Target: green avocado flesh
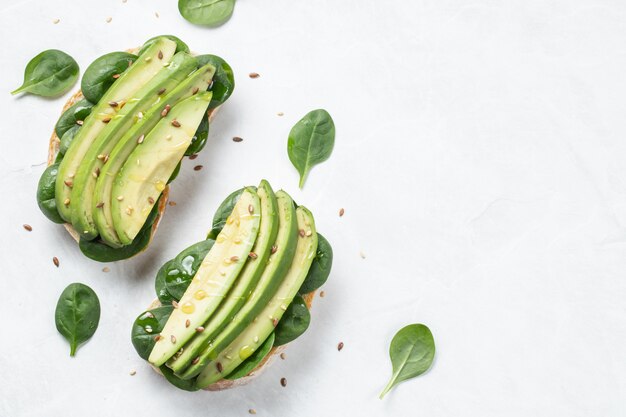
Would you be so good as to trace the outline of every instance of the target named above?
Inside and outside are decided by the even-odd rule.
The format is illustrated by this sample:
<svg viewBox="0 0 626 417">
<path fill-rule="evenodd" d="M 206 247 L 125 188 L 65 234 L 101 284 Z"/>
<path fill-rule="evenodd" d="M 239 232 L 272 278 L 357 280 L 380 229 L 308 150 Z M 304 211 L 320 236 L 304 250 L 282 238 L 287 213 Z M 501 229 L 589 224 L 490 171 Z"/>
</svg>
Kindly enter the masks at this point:
<svg viewBox="0 0 626 417">
<path fill-rule="evenodd" d="M 144 112 L 159 104 L 163 105 L 163 94 L 178 85 L 196 68 L 196 59 L 182 51 L 175 55 L 167 67 L 163 67 L 149 82 L 140 89 L 125 103 L 121 104 L 117 101 L 111 102 L 110 107 L 119 108 L 105 128 L 95 140 L 85 155 L 73 181 L 72 193 L 70 199 L 75 202 L 71 205 L 71 220 L 74 228 L 84 239 L 92 239 L 99 235 L 92 214 L 92 205 L 96 183 L 104 163 L 104 155 L 108 155 L 128 129 L 144 118 Z"/>
<path fill-rule="evenodd" d="M 263 180 L 258 187 L 246 187 L 234 193 L 221 204 L 215 216 L 219 225 L 214 243 L 194 263 L 195 267 L 189 266 L 188 277 L 179 283 L 155 285 L 160 298 L 175 305 L 171 314 L 152 336 L 149 354 L 143 344 L 145 337 L 141 332 L 132 335 L 135 346 L 140 346 L 139 354 L 153 365 L 167 370 L 176 381 L 194 389 L 202 389 L 222 379 L 235 379 L 243 377 L 255 369 L 277 344 L 275 333 L 277 326 L 293 335 L 290 342 L 307 329 L 293 326 L 297 321 L 290 306 L 297 299 L 301 308 L 308 308 L 299 294 L 318 252 L 318 236 L 313 215 L 306 207 L 296 205 L 288 194 L 281 190 L 274 193 L 269 183 Z M 175 280 L 180 274 L 177 262 L 195 253 L 192 246 L 164 265 L 158 276 L 167 281 L 170 272 Z"/>
<path fill-rule="evenodd" d="M 212 96 L 212 92 L 204 92 L 193 95 L 174 106 L 141 141 L 130 154 L 113 183 L 111 203 L 113 225 L 121 242 L 125 245 L 130 244 L 142 227 L 153 206 L 165 188 L 168 181 L 184 154 L 192 139 L 196 129 L 205 113 Z"/>
</svg>

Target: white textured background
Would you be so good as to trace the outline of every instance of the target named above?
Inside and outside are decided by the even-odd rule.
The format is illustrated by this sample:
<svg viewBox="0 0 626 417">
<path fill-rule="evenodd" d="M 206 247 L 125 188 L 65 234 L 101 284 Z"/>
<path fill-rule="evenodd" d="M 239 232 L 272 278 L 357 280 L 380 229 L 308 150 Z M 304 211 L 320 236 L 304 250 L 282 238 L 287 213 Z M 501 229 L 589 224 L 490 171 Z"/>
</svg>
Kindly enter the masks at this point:
<svg viewBox="0 0 626 417">
<path fill-rule="evenodd" d="M 231 21 L 217 30 L 195 27 L 180 18 L 174 0 L 1 1 L 0 32 L 2 39 L 0 90 L 1 123 L 0 184 L 3 191 L 0 221 L 0 294 L 0 417 L 111 416 L 245 416 L 254 407 L 260 416 L 569 416 L 626 416 L 626 137 L 626 5 L 623 1 L 353 0 L 338 1 L 240 0 Z M 100 54 L 140 45 L 145 39 L 161 33 L 177 34 L 195 51 L 220 54 L 235 68 L 237 83 L 235 93 L 212 126 L 211 141 L 198 159 L 185 162 L 171 198 L 179 204 L 169 208 L 151 248 L 139 258 L 111 265 L 111 273 L 103 274 L 101 265 L 84 258 L 64 230 L 46 220 L 36 206 L 35 193 L 50 134 L 64 99 L 12 98 L 7 92 L 19 86 L 27 60 L 45 48 L 60 48 L 74 56 L 83 69 Z M 229 192 L 245 184 L 256 184 L 263 176 L 315 212 L 318 227 L 334 246 L 335 261 L 324 299 L 317 299 L 310 329 L 288 349 L 287 360 L 278 362 L 252 385 L 218 393 L 184 393 L 171 387 L 138 358 L 128 338 L 132 321 L 153 298 L 153 276 L 162 263 L 204 236 L 216 206 Z M 330 161 L 313 169 L 303 192 L 285 151 L 288 130 L 308 109 L 328 108 L 337 125 L 336 147 Z M 395 331 L 410 322 L 423 322 L 433 330 L 438 349 L 436 362 L 428 374 L 399 386 L 382 402 L 377 397 L 391 373 L 386 349 Z M 101 325 L 93 339 L 71 360 L 67 344 L 56 331 L 52 313 L 61 290 L 75 280 L 94 287 L 102 302 Z M 257 80 L 247 78 L 252 70 L 262 75 Z M 61 268 L 53 267 L 52 256 L 60 258 Z M 289 382 L 285 389 L 278 382 L 283 375 Z M 340 340 L 346 345 L 339 354 L 335 348 Z M 197 173 L 191 168 L 198 163 L 206 167 Z M 31 234 L 21 227 L 31 223 Z"/>
</svg>

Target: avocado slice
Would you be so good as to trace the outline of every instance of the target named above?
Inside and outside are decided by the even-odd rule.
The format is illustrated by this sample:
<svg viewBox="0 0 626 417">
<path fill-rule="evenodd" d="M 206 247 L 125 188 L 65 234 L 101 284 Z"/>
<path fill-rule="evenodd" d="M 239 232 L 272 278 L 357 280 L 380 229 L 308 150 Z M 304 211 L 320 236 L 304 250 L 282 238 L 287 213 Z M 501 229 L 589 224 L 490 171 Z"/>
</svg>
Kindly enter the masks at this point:
<svg viewBox="0 0 626 417">
<path fill-rule="evenodd" d="M 171 109 L 144 138 L 132 152 L 122 167 L 114 181 L 111 200 L 113 224 L 119 239 L 125 245 L 130 244 L 141 228 L 148 214 L 159 197 L 191 141 L 197 127 L 205 113 L 212 96 L 210 91 L 197 94 L 182 101 Z"/>
<path fill-rule="evenodd" d="M 215 311 L 224 298 L 242 269 L 257 237 L 260 223 L 260 199 L 256 192 L 249 187 L 242 195 L 232 214 L 227 225 L 218 236 L 213 246 L 203 261 L 191 283 L 178 303 L 179 307 L 174 310 L 160 334 L 161 338 L 156 343 L 150 355 L 149 360 L 154 366 L 161 366 L 179 350 L 203 325 Z"/>
<path fill-rule="evenodd" d="M 212 65 L 207 64 L 194 72 L 166 95 L 156 104 L 151 107 L 123 136 L 108 155 L 108 160 L 102 167 L 96 185 L 92 202 L 92 215 L 101 239 L 110 246 L 117 247 L 123 246 L 114 229 L 111 208 L 111 194 L 115 178 L 131 153 L 136 147 L 138 138 L 149 133 L 159 121 L 165 105 L 173 106 L 198 92 L 206 90 L 212 79 L 215 69 Z"/>
<path fill-rule="evenodd" d="M 298 232 L 297 227 L 296 212 L 293 201 L 289 195 L 283 191 L 277 191 L 276 196 L 278 205 L 279 229 L 276 241 L 274 245 L 275 249 L 271 249 L 276 253 L 271 254 L 261 277 L 253 293 L 233 319 L 227 326 L 214 340 L 204 341 L 201 353 L 189 363 L 187 368 L 177 373 L 181 378 L 186 379 L 192 378 L 197 375 L 223 350 L 255 319 L 273 296 L 286 274 L 293 260 L 296 249 Z"/>
<path fill-rule="evenodd" d="M 313 217 L 309 210 L 301 206 L 296 209 L 299 232 L 296 252 L 293 262 L 280 286 L 270 301 L 251 324 L 201 372 L 197 379 L 196 387 L 203 388 L 217 381 L 230 374 L 240 364 L 260 347 L 269 335 L 273 332 L 276 325 L 297 293 L 307 274 L 316 252 L 317 244 L 317 235 Z"/>
<path fill-rule="evenodd" d="M 142 59 L 135 63 L 126 71 L 113 84 L 97 105 L 93 107 L 91 113 L 84 121 L 83 127 L 79 131 L 72 144 L 62 161 L 60 165 L 55 187 L 55 196 L 61 217 L 67 221 L 71 221 L 71 199 L 72 183 L 85 155 L 96 138 L 107 126 L 106 120 L 113 117 L 119 110 L 119 105 L 117 108 L 110 106 L 109 102 L 126 102 L 130 99 L 163 68 L 164 63 L 170 62 L 176 49 L 176 43 L 163 37 L 157 41 L 147 50 Z M 162 55 L 162 59 L 157 58 Z"/>
<path fill-rule="evenodd" d="M 261 218 L 259 232 L 254 246 L 251 251 L 254 255 L 247 260 L 243 269 L 227 296 L 213 316 L 203 325 L 204 331 L 194 336 L 184 347 L 180 355 L 176 355 L 168 362 L 168 366 L 176 372 L 180 372 L 189 365 L 193 359 L 197 357 L 208 341 L 216 337 L 225 326 L 232 321 L 234 317 L 251 294 L 258 282 L 265 268 L 277 236 L 279 223 L 277 201 L 271 186 L 267 181 L 263 180 L 257 189 L 261 204 Z"/>
<path fill-rule="evenodd" d="M 95 186 L 104 164 L 104 159 L 111 151 L 128 129 L 144 117 L 143 113 L 159 103 L 163 106 L 163 94 L 176 86 L 196 69 L 196 60 L 189 54 L 181 52 L 175 55 L 167 67 L 163 67 L 161 71 L 135 94 L 117 113 L 110 121 L 107 126 L 95 140 L 85 155 L 74 180 L 71 197 L 74 203 L 71 207 L 71 221 L 76 231 L 85 239 L 93 239 L 99 234 L 93 219 L 92 210 Z M 112 102 L 112 107 L 122 107 L 118 102 Z"/>
</svg>

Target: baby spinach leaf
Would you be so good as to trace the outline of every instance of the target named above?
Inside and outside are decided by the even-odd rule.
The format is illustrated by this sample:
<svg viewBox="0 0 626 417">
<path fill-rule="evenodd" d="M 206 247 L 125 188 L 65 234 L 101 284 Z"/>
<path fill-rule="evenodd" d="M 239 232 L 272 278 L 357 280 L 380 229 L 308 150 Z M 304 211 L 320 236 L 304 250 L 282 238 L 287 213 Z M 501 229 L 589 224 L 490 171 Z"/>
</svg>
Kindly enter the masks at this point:
<svg viewBox="0 0 626 417">
<path fill-rule="evenodd" d="M 189 146 L 185 152 L 185 155 L 188 156 L 193 155 L 199 153 L 203 149 L 207 142 L 209 133 L 209 119 L 207 114 L 203 118 L 194 135 Z"/>
<path fill-rule="evenodd" d="M 136 55 L 125 52 L 113 52 L 104 55 L 98 58 L 88 66 L 84 74 L 81 83 L 81 90 L 86 99 L 93 103 L 97 103 L 116 80 L 115 77 L 121 74 L 128 69 L 131 64 L 137 59 Z"/>
<path fill-rule="evenodd" d="M 271 333 L 267 339 L 256 350 L 228 375 L 224 378 L 230 380 L 235 380 L 246 376 L 257 367 L 270 352 L 274 345 L 275 337 L 274 333 Z"/>
<path fill-rule="evenodd" d="M 179 174 L 182 166 L 182 159 L 177 165 L 171 175 L 167 182 L 167 184 L 169 184 L 175 180 Z"/>
<path fill-rule="evenodd" d="M 64 156 L 76 135 L 81 126 L 75 125 L 64 133 L 60 140 L 58 155 Z"/>
<path fill-rule="evenodd" d="M 78 346 L 92 337 L 98 327 L 100 316 L 100 305 L 99 300 L 95 292 L 89 287 L 80 283 L 72 283 L 62 293 L 58 301 L 55 312 L 55 319 L 57 330 L 67 339 L 70 344 L 70 356 L 74 356 Z"/>
<path fill-rule="evenodd" d="M 176 300 L 180 300 L 194 277 L 202 262 L 214 243 L 214 240 L 205 240 L 190 246 L 177 255 L 171 262 L 167 264 L 167 268 L 161 268 L 156 276 L 159 281 L 159 275 L 164 276 L 165 286 L 167 292 Z"/>
<path fill-rule="evenodd" d="M 173 310 L 173 306 L 168 304 L 146 311 L 137 317 L 133 324 L 131 332 L 131 340 L 135 349 L 141 358 L 147 360 L 156 342 L 153 338 L 161 332 Z"/>
<path fill-rule="evenodd" d="M 139 56 L 143 54 L 154 42 L 160 38 L 166 38 L 171 40 L 175 42 L 177 46 L 175 52 L 175 53 L 182 52 L 188 52 L 189 54 L 190 50 L 187 44 L 177 37 L 173 35 L 160 35 L 147 40 L 141 48 L 138 53 Z"/>
<path fill-rule="evenodd" d="M 392 376 L 388 384 L 380 395 L 381 399 L 396 385 L 405 380 L 421 375 L 429 369 L 433 361 L 435 353 L 435 345 L 432 333 L 427 326 L 420 324 L 412 324 L 400 329 L 391 341 L 389 352 L 392 364 L 393 372 Z"/>
<path fill-rule="evenodd" d="M 194 378 L 186 380 L 182 379 L 175 375 L 173 371 L 166 365 L 162 365 L 159 369 L 168 382 L 169 382 L 176 387 L 182 390 L 189 391 L 196 391 L 200 389 L 196 385 L 196 379 Z"/>
<path fill-rule="evenodd" d="M 171 266 L 174 261 L 173 259 L 168 261 L 161 267 L 157 273 L 155 281 L 155 290 L 157 297 L 162 304 L 168 304 L 175 300 L 172 296 L 167 290 L 166 286 L 165 279 L 167 272 L 166 272 Z"/>
<path fill-rule="evenodd" d="M 240 197 L 244 190 L 244 188 L 242 188 L 233 192 L 221 203 L 216 212 L 213 219 L 212 228 L 213 228 L 212 232 L 217 232 L 216 237 L 224 226 L 228 217 L 232 213 L 233 209 Z"/>
<path fill-rule="evenodd" d="M 208 109 L 212 109 L 224 103 L 233 93 L 235 86 L 234 74 L 232 69 L 226 61 L 220 57 L 215 55 L 205 54 L 196 57 L 199 67 L 203 66 L 210 63 L 216 68 L 216 70 L 209 90 L 213 92 L 213 95 Z"/>
<path fill-rule="evenodd" d="M 234 9 L 235 0 L 179 0 L 178 5 L 179 11 L 186 20 L 194 24 L 212 27 L 220 26 L 230 19 Z"/>
<path fill-rule="evenodd" d="M 289 159 L 300 174 L 300 178 L 299 187 L 302 188 L 309 172 L 313 166 L 325 161 L 330 157 L 334 146 L 335 134 L 335 126 L 332 118 L 326 110 L 318 109 L 310 112 L 294 125 L 290 132 L 288 139 L 288 151 Z"/>
<path fill-rule="evenodd" d="M 299 291 L 302 294 L 306 294 L 316 290 L 322 286 L 327 280 L 331 270 L 333 257 L 333 253 L 332 248 L 328 241 L 318 232 L 318 245 L 315 257 L 304 281 Z"/>
<path fill-rule="evenodd" d="M 275 346 L 281 346 L 294 340 L 305 332 L 309 326 L 311 318 L 310 313 L 303 298 L 299 295 L 296 295 L 290 305 L 289 305 L 275 329 Z"/>
<path fill-rule="evenodd" d="M 37 191 L 37 202 L 40 209 L 45 216 L 53 222 L 61 224 L 65 222 L 59 213 L 56 206 L 55 191 L 56 178 L 57 178 L 59 163 L 55 163 L 47 167 L 42 174 L 39 181 Z"/>
<path fill-rule="evenodd" d="M 77 121 L 84 121 L 86 117 L 90 114 L 94 105 L 86 99 L 81 99 L 66 110 L 60 117 L 55 126 L 55 133 L 60 139 L 70 129 L 78 126 Z"/>
<path fill-rule="evenodd" d="M 27 93 L 47 97 L 54 97 L 62 94 L 68 91 L 74 85 L 78 78 L 79 74 L 79 67 L 76 61 L 69 55 L 59 50 L 50 49 L 42 52 L 36 56 L 27 64 L 24 74 L 24 83 L 10 94 Z"/>
</svg>

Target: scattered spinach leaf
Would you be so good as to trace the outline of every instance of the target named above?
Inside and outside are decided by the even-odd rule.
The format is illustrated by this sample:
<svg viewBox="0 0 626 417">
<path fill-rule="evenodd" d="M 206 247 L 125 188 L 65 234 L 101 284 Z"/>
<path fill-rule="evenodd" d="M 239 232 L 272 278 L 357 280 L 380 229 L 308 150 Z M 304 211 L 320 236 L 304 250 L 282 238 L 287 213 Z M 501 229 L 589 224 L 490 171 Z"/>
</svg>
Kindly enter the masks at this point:
<svg viewBox="0 0 626 417">
<path fill-rule="evenodd" d="M 220 26 L 230 19 L 234 9 L 235 0 L 179 0 L 178 5 L 179 11 L 184 18 L 191 23 L 204 26 L 215 27 Z"/>
<path fill-rule="evenodd" d="M 77 126 L 77 121 L 83 121 L 91 112 L 94 105 L 86 99 L 81 99 L 66 110 L 60 117 L 55 126 L 55 133 L 60 139 L 69 130 Z"/>
<path fill-rule="evenodd" d="M 199 67 L 211 63 L 216 69 L 212 83 L 209 90 L 213 92 L 213 95 L 208 109 L 212 109 L 224 103 L 233 93 L 235 86 L 234 74 L 232 69 L 226 61 L 220 57 L 215 55 L 205 54 L 196 57 Z"/>
<path fill-rule="evenodd" d="M 256 350 L 228 375 L 224 378 L 230 380 L 235 380 L 246 376 L 257 367 L 270 352 L 275 343 L 275 336 L 272 332 L 267 339 Z"/>
<path fill-rule="evenodd" d="M 428 370 L 432 364 L 435 354 L 435 345 L 432 333 L 427 326 L 420 324 L 411 324 L 398 331 L 391 342 L 389 352 L 392 364 L 393 372 L 391 379 L 380 395 L 381 400 L 395 385 L 408 379 L 419 376 Z"/>
<path fill-rule="evenodd" d="M 302 188 L 309 172 L 312 167 L 326 160 L 330 157 L 334 146 L 335 136 L 335 126 L 332 118 L 326 110 L 318 109 L 310 112 L 294 125 L 290 132 L 288 140 L 288 151 L 289 159 L 300 174 L 300 178 L 299 187 Z"/>
<path fill-rule="evenodd" d="M 58 301 L 55 312 L 55 319 L 57 330 L 67 339 L 70 344 L 70 356 L 74 356 L 78 346 L 92 337 L 98 327 L 100 316 L 100 305 L 99 300 L 95 292 L 89 287 L 80 283 L 72 283 L 62 293 Z"/>
<path fill-rule="evenodd" d="M 164 279 L 165 284 L 165 288 L 168 294 L 176 300 L 180 300 L 196 273 L 205 257 L 213 245 L 215 240 L 205 240 L 192 245 L 185 249 L 167 264 L 167 268 L 161 268 L 158 272 L 156 280 Z"/>
<path fill-rule="evenodd" d="M 97 103 L 116 80 L 115 76 L 121 74 L 128 69 L 131 64 L 137 59 L 136 55 L 125 52 L 113 52 L 104 55 L 98 58 L 88 66 L 84 74 L 81 83 L 81 90 L 86 99 L 93 103 Z"/>
<path fill-rule="evenodd" d="M 155 344 L 154 337 L 161 332 L 173 310 L 173 306 L 169 304 L 146 311 L 137 317 L 133 324 L 131 332 L 131 340 L 135 349 L 141 358 L 147 360 Z"/>
<path fill-rule="evenodd" d="M 294 340 L 306 331 L 310 323 L 311 318 L 310 313 L 303 298 L 299 295 L 296 295 L 276 327 L 275 332 L 275 337 L 274 346 L 281 346 Z"/>
<path fill-rule="evenodd" d="M 77 80 L 79 75 L 79 67 L 76 61 L 70 56 L 63 51 L 51 49 L 42 52 L 36 56 L 27 64 L 24 74 L 24 83 L 10 94 L 27 93 L 47 97 L 54 97 L 62 94 L 68 91 L 74 84 Z"/>
<path fill-rule="evenodd" d="M 141 48 L 138 53 L 139 57 L 141 55 L 157 40 L 164 37 L 171 40 L 175 42 L 177 46 L 175 52 L 175 53 L 182 52 L 190 53 L 190 50 L 187 44 L 177 37 L 173 35 L 160 35 L 147 40 Z"/>
<path fill-rule="evenodd" d="M 318 245 L 315 257 L 304 281 L 299 291 L 302 294 L 306 294 L 316 290 L 322 286 L 327 280 L 331 270 L 333 257 L 333 252 L 330 243 L 318 232 Z"/>
<path fill-rule="evenodd" d="M 242 188 L 233 192 L 221 203 L 216 212 L 214 216 L 212 225 L 213 231 L 217 232 L 217 235 L 221 231 L 225 224 L 228 217 L 232 212 L 234 207 L 239 199 L 245 188 Z"/>
<path fill-rule="evenodd" d="M 49 219 L 55 223 L 61 224 L 65 222 L 57 210 L 55 196 L 55 187 L 58 171 L 59 163 L 54 163 L 46 168 L 42 174 L 39 181 L 36 196 L 38 205 L 43 214 Z"/>
</svg>

